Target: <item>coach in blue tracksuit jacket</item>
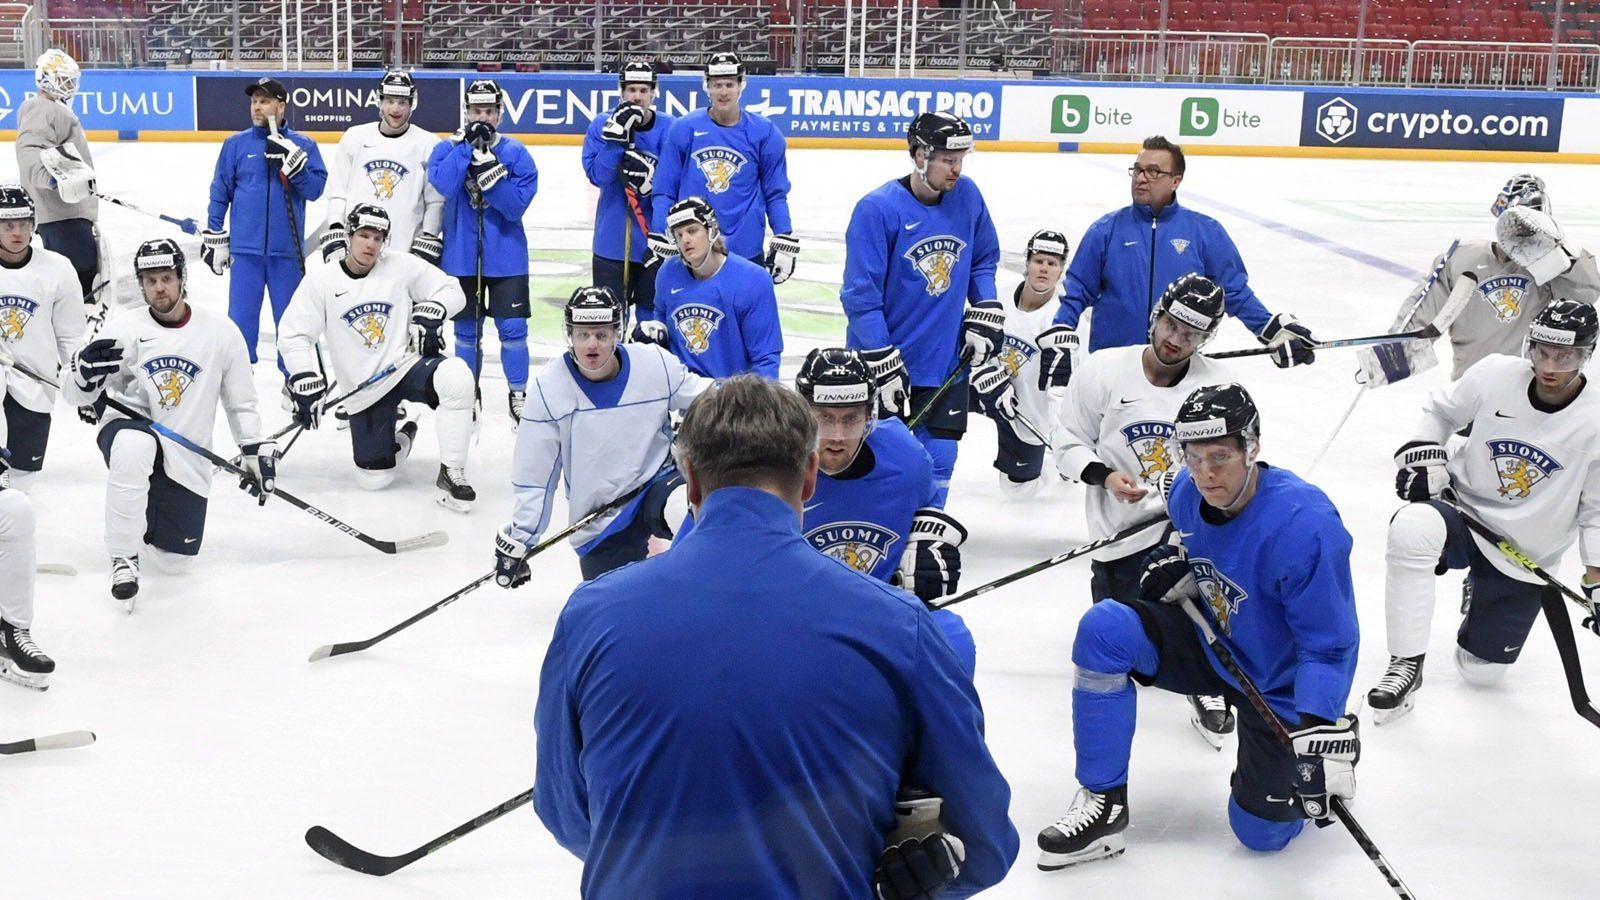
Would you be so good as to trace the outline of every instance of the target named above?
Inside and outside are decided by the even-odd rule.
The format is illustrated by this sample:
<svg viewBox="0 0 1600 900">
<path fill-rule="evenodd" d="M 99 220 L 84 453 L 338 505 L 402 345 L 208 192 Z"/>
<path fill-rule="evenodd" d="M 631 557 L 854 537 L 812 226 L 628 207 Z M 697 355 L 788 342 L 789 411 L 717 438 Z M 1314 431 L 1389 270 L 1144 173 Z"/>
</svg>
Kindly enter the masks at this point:
<svg viewBox="0 0 1600 900">
<path fill-rule="evenodd" d="M 941 829 L 965 842 L 965 864 L 942 897 L 965 897 L 1000 882 L 1016 857 L 1019 839 L 1008 817 L 1010 790 L 984 742 L 982 712 L 972 683 L 922 602 L 816 552 L 801 532 L 802 506 L 812 495 L 817 473 L 816 425 L 801 396 L 776 383 L 746 373 L 700 395 L 688 410 L 676 441 L 697 528 L 665 553 L 612 571 L 577 589 L 561 613 L 543 663 L 537 706 L 535 810 L 559 843 L 584 861 L 582 895 L 588 898 L 694 897 L 698 900 L 873 896 L 874 870 L 896 825 L 896 793 L 912 784 L 943 798 Z"/>
<path fill-rule="evenodd" d="M 303 275 L 302 239 L 305 234 L 305 205 L 322 196 L 328 174 L 316 142 L 284 125 L 288 93 L 279 81 L 265 76 L 245 88 L 250 100 L 251 127 L 225 139 L 215 166 L 202 253 L 203 260 L 218 275 L 231 267 L 228 314 L 245 338 L 251 362 L 256 362 L 261 304 L 264 293 L 269 294 L 274 324 L 280 319 Z M 268 117 L 278 123 L 278 136 L 272 136 Z M 287 175 L 288 199 L 285 203 L 285 184 L 279 173 Z M 280 356 L 278 369 L 287 375 Z"/>
<path fill-rule="evenodd" d="M 1269 313 L 1249 285 L 1247 271 L 1235 245 L 1219 221 L 1180 205 L 1176 195 L 1185 170 L 1183 150 L 1162 136 L 1147 138 L 1132 170 L 1132 204 L 1099 218 L 1085 233 L 1069 266 L 1054 326 L 1040 334 L 1040 387 L 1065 386 L 1071 375 L 1072 357 L 1079 346 L 1076 330 L 1084 311 L 1093 309 L 1088 350 L 1147 344 L 1151 313 L 1165 288 L 1184 274 L 1199 272 L 1224 288 L 1227 312 L 1241 320 L 1263 343 L 1281 348 L 1272 359 L 1281 368 L 1312 362 L 1311 332 L 1291 315 Z"/>
</svg>

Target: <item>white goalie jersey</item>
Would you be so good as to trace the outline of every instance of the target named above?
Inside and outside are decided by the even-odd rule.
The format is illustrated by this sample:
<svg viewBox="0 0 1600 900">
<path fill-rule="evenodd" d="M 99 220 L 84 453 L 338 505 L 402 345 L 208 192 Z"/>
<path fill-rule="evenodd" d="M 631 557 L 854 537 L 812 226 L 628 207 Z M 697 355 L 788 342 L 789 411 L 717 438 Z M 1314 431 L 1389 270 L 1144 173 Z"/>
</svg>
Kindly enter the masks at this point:
<svg viewBox="0 0 1600 900">
<path fill-rule="evenodd" d="M 339 143 L 326 190 L 328 203 L 327 224 L 342 221 L 348 210 L 361 203 L 375 203 L 389 213 L 391 223 L 390 246 L 406 252 L 418 231 L 440 234 L 444 199 L 427 181 L 427 163 L 430 154 L 439 141 L 436 136 L 414 124 L 399 136 L 381 134 L 379 122 L 356 125 L 346 131 Z"/>
</svg>

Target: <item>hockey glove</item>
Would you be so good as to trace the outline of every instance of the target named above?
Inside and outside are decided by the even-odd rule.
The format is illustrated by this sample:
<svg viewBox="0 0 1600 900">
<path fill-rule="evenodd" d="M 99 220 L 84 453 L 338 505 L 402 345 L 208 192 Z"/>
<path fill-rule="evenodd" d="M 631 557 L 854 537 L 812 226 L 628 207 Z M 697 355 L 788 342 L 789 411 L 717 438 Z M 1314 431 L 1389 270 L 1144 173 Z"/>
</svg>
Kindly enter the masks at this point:
<svg viewBox="0 0 1600 900">
<path fill-rule="evenodd" d="M 1010 422 L 1015 420 L 1017 413 L 1017 398 L 1010 372 L 996 360 L 982 367 L 972 371 L 970 381 L 980 405 L 987 414 Z"/>
<path fill-rule="evenodd" d="M 1275 351 L 1271 357 L 1274 364 L 1281 369 L 1314 362 L 1315 356 L 1313 348 L 1315 341 L 1310 330 L 1289 314 L 1280 313 L 1273 316 L 1258 335 L 1258 340 Z"/>
<path fill-rule="evenodd" d="M 896 800 L 896 827 L 888 839 L 888 846 L 881 856 L 873 876 L 873 896 L 879 900 L 928 900 L 937 896 L 959 876 L 965 855 L 963 841 L 945 831 L 939 819 L 943 799 L 915 788 L 902 788 Z"/>
<path fill-rule="evenodd" d="M 276 464 L 280 454 L 275 441 L 267 440 L 261 442 L 241 445 L 242 467 L 245 473 L 240 479 L 239 487 L 258 499 L 258 504 L 264 506 L 275 488 Z"/>
<path fill-rule="evenodd" d="M 442 253 L 442 240 L 439 235 L 423 232 L 414 237 L 410 249 L 412 254 L 435 266 L 439 266 Z"/>
<path fill-rule="evenodd" d="M 511 526 L 505 526 L 495 535 L 495 578 L 497 585 L 503 588 L 514 588 L 526 583 L 531 579 L 531 573 L 526 558 L 528 547 L 511 535 Z"/>
<path fill-rule="evenodd" d="M 303 428 L 314 430 L 319 426 L 323 400 L 327 393 L 327 385 L 323 375 L 311 372 L 305 372 L 291 376 L 287 385 L 294 404 L 293 422 Z"/>
<path fill-rule="evenodd" d="M 652 191 L 656 165 L 649 157 L 637 151 L 631 149 L 624 152 L 619 167 L 623 183 L 638 196 L 648 196 Z"/>
<path fill-rule="evenodd" d="M 121 368 L 124 356 L 123 348 L 113 339 L 99 338 L 89 342 L 73 354 L 70 364 L 76 375 L 78 387 L 85 393 L 98 393 L 102 388 L 105 380 Z"/>
<path fill-rule="evenodd" d="M 229 233 L 225 230 L 204 230 L 201 234 L 203 240 L 201 251 L 202 260 L 215 275 L 221 276 L 231 264 L 231 256 L 229 246 Z"/>
<path fill-rule="evenodd" d="M 497 140 L 497 133 L 495 127 L 487 121 L 478 121 L 466 124 L 462 130 L 463 140 L 479 151 L 486 151 L 494 145 Z"/>
<path fill-rule="evenodd" d="M 1144 567 L 1140 577 L 1139 587 L 1140 599 L 1148 602 L 1179 605 L 1186 600 L 1199 600 L 1201 596 L 1184 548 L 1174 533 L 1168 541 L 1157 545 L 1144 558 Z"/>
<path fill-rule="evenodd" d="M 650 320 L 640 320 L 635 325 L 630 336 L 631 342 L 636 343 L 655 344 L 662 347 L 670 347 L 670 343 L 667 329 L 664 323 Z"/>
<path fill-rule="evenodd" d="M 1590 612 L 1582 621 L 1582 627 L 1600 635 L 1600 583 L 1591 584 L 1585 578 L 1580 584 L 1584 596 L 1588 603 Z"/>
<path fill-rule="evenodd" d="M 960 546 L 967 536 L 965 528 L 951 516 L 939 509 L 923 508 L 914 513 L 910 536 L 899 564 L 899 585 L 928 603 L 957 591 L 961 567 Z"/>
<path fill-rule="evenodd" d="M 443 331 L 446 309 L 441 303 L 433 300 L 421 300 L 414 305 L 411 314 L 408 339 L 408 348 L 424 358 L 435 358 L 443 355 L 445 347 Z"/>
<path fill-rule="evenodd" d="M 898 348 L 891 346 L 872 350 L 862 350 L 859 354 L 868 365 L 876 386 L 879 402 L 878 418 L 894 417 L 905 419 L 911 416 L 911 396 L 909 375 Z"/>
<path fill-rule="evenodd" d="M 602 127 L 601 135 L 604 140 L 620 143 L 629 144 L 633 141 L 634 132 L 644 121 L 646 114 L 644 109 L 630 102 L 620 104 L 609 116 Z"/>
<path fill-rule="evenodd" d="M 333 263 L 344 259 L 348 252 L 347 230 L 343 224 L 337 222 L 328 226 L 321 235 L 319 241 L 319 246 L 325 263 Z"/>
<path fill-rule="evenodd" d="M 59 147 L 44 148 L 39 155 L 40 163 L 51 176 L 55 188 L 64 203 L 73 204 L 86 200 L 96 189 L 95 171 L 80 158 L 75 147 L 70 144 L 64 144 Z"/>
<path fill-rule="evenodd" d="M 766 256 L 765 264 L 770 272 L 774 284 L 782 284 L 792 276 L 800 249 L 798 239 L 791 233 L 773 234 Z"/>
<path fill-rule="evenodd" d="M 275 134 L 267 136 L 267 146 L 265 152 L 268 159 L 286 179 L 291 179 L 297 176 L 304 168 L 308 160 L 308 153 L 292 140 L 280 134 Z"/>
<path fill-rule="evenodd" d="M 1400 499 L 1411 501 L 1426 501 L 1439 497 L 1450 485 L 1450 477 L 1447 470 L 1448 456 L 1446 449 L 1438 443 L 1427 441 L 1409 441 L 1396 452 L 1394 459 L 1397 469 L 1395 488 Z"/>
<path fill-rule="evenodd" d="M 1528 271 L 1538 285 L 1543 285 L 1568 271 L 1575 261 L 1571 252 L 1565 247 L 1563 230 L 1547 213 L 1530 207 L 1518 206 L 1507 209 L 1496 221 L 1496 241 L 1514 262 Z"/>
<path fill-rule="evenodd" d="M 1296 791 L 1305 815 L 1324 827 L 1333 821 L 1329 801 L 1330 797 L 1353 799 L 1356 792 L 1354 768 L 1360 757 L 1359 723 L 1356 717 L 1347 715 L 1332 723 L 1314 724 L 1291 733 L 1298 777 Z"/>
<path fill-rule="evenodd" d="M 493 154 L 484 150 L 474 150 L 468 169 L 468 175 L 481 193 L 486 194 L 507 176 L 507 170 Z"/>
<path fill-rule="evenodd" d="M 678 255 L 676 246 L 670 237 L 662 233 L 652 232 L 647 235 L 647 243 L 649 254 L 646 258 L 644 264 L 646 268 L 652 268 L 664 261 Z"/>
<path fill-rule="evenodd" d="M 1080 341 L 1074 329 L 1063 325 L 1055 325 L 1040 333 L 1036 341 L 1040 354 L 1040 362 L 1038 388 L 1042 391 L 1055 387 L 1065 387 L 1069 384 L 1079 351 Z"/>
<path fill-rule="evenodd" d="M 1000 352 L 1004 339 L 1004 313 L 1001 304 L 993 299 L 970 304 L 964 313 L 962 334 L 965 348 L 969 351 L 968 363 L 975 367 L 981 366 Z"/>
</svg>

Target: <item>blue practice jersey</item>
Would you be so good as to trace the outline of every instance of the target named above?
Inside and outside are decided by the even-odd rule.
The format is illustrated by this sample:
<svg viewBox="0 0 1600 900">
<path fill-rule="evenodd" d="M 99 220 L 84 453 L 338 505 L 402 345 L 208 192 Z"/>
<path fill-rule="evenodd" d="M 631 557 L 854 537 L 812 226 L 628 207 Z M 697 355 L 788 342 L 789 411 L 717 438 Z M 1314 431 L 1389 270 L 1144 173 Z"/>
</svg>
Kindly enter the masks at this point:
<svg viewBox="0 0 1600 900">
<path fill-rule="evenodd" d="M 1257 493 L 1238 516 L 1217 525 L 1201 516 L 1202 498 L 1186 469 L 1175 480 L 1167 510 L 1184 545 L 1203 599 L 1202 609 L 1271 706 L 1293 727 L 1303 711 L 1332 721 L 1344 714 L 1356 664 L 1359 634 L 1350 566 L 1351 540 L 1334 505 L 1321 490 L 1288 471 L 1259 463 Z M 1234 681 L 1206 648 L 1214 669 L 1232 685 Z"/>
<path fill-rule="evenodd" d="M 994 224 L 979 189 L 965 177 L 934 206 L 926 206 L 912 194 L 908 178 L 888 182 L 857 202 L 846 232 L 846 258 L 841 299 L 847 318 L 847 347 L 871 350 L 891 345 L 900 349 L 913 386 L 940 385 L 957 363 L 965 301 L 996 301 L 995 273 L 1000 253 Z"/>
<path fill-rule="evenodd" d="M 508 171 L 506 176 L 484 195 L 483 226 L 482 276 L 493 277 L 529 274 L 528 244 L 521 220 L 537 191 L 538 173 L 531 155 L 519 141 L 500 134 L 490 151 Z M 428 163 L 428 180 L 445 199 L 443 246 L 440 266 L 446 273 L 460 277 L 478 274 L 478 212 L 466 184 L 471 155 L 470 144 L 444 139 L 434 148 Z"/>
<path fill-rule="evenodd" d="M 767 224 L 775 234 L 793 232 L 787 196 L 790 189 L 786 161 L 786 145 L 782 134 L 764 117 L 743 111 L 734 126 L 718 125 L 705 109 L 694 111 L 673 123 L 662 149 L 656 176 L 652 230 L 665 234 L 668 208 L 679 199 L 698 195 L 711 203 L 731 254 L 751 258 L 763 255 Z"/>
<path fill-rule="evenodd" d="M 608 116 L 596 116 L 585 134 L 582 150 L 582 164 L 588 180 L 601 191 L 596 209 L 592 249 L 595 256 L 619 261 L 624 258 L 624 231 L 631 231 L 631 261 L 641 263 L 647 254 L 647 234 L 641 230 L 627 200 L 619 174 L 620 163 L 627 144 L 605 140 L 601 134 Z M 659 173 L 661 149 L 674 122 L 674 117 L 656 112 L 648 125 L 635 129 L 632 148 L 657 164 Z M 651 219 L 655 193 L 635 196 L 647 226 Z"/>
<path fill-rule="evenodd" d="M 693 372 L 716 380 L 751 371 L 773 380 L 778 377 L 783 343 L 774 290 L 769 271 L 741 257 L 730 255 L 716 273 L 704 281 L 696 280 L 680 258 L 669 259 L 661 265 L 657 278 L 654 310 L 640 309 L 640 317 L 665 323 L 672 352 Z"/>
<path fill-rule="evenodd" d="M 815 494 L 804 506 L 803 529 L 806 539 L 821 552 L 886 583 L 897 569 L 916 510 L 933 506 L 934 486 L 931 457 L 898 418 L 879 420 L 856 461 L 836 477 L 819 472 Z"/>
</svg>

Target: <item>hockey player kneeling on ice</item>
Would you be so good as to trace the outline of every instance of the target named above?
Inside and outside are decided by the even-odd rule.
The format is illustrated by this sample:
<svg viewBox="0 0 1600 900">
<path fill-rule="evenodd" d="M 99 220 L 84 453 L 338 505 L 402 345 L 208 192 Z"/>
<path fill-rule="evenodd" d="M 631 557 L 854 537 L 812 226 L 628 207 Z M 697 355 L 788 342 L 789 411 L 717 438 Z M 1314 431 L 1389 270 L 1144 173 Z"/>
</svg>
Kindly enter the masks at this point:
<svg viewBox="0 0 1600 900">
<path fill-rule="evenodd" d="M 1556 300 L 1539 312 L 1532 323 L 1520 357 L 1489 354 L 1428 400 L 1420 424 L 1396 455 L 1398 494 L 1411 502 L 1393 515 L 1388 532 L 1386 599 L 1389 662 L 1385 674 L 1367 696 L 1377 722 L 1386 722 L 1412 709 L 1420 686 L 1435 602 L 1434 579 L 1448 569 L 1467 569 L 1468 605 L 1457 634 L 1454 658 L 1464 680 L 1475 685 L 1493 685 L 1519 656 L 1549 588 L 1487 541 L 1471 533 L 1458 511 L 1439 497 L 1455 498 L 1541 566 L 1553 571 L 1576 538 L 1585 567 L 1582 588 L 1592 599 L 1600 589 L 1600 396 L 1589 390 L 1581 368 L 1593 354 L 1600 325 L 1594 306 L 1570 300 Z M 1451 457 L 1444 447 L 1447 437 L 1465 426 L 1471 429 L 1464 446 Z"/>
<path fill-rule="evenodd" d="M 402 401 L 421 402 L 435 410 L 440 463 L 437 480 L 440 504 L 459 512 L 468 512 L 477 495 L 465 476 L 474 398 L 471 370 L 461 358 L 445 356 L 444 322 L 466 304 L 459 281 L 408 252 L 383 252 L 392 224 L 386 211 L 374 204 L 360 203 L 345 218 L 350 247 L 344 259 L 307 273 L 280 323 L 279 347 L 291 374 L 289 384 L 296 424 L 317 429 L 330 386 L 318 367 L 317 341 L 326 337 L 329 360 L 338 383 L 352 390 L 393 364 L 395 371 L 345 400 L 358 484 L 373 491 L 393 483 L 397 467 L 410 454 L 419 427 L 412 421 L 396 429 L 398 407 Z"/>
<path fill-rule="evenodd" d="M 5 370 L 13 358 L 33 371 L 51 375 L 69 362 L 71 353 L 82 340 L 85 324 L 84 305 L 80 298 L 77 276 L 67 258 L 53 251 L 31 247 L 35 218 L 34 207 L 26 192 L 18 185 L 0 185 L 0 395 L 3 399 L 3 419 L 0 423 L 0 444 L 11 450 L 12 485 L 22 487 L 22 478 L 38 472 L 43 466 L 57 388 Z"/>
<path fill-rule="evenodd" d="M 1225 313 L 1224 289 L 1207 277 L 1190 272 L 1166 287 L 1149 317 L 1147 345 L 1136 347 L 1109 347 L 1090 354 L 1066 389 L 1065 399 L 1058 407 L 1056 466 L 1062 476 L 1088 484 L 1085 511 L 1092 536 L 1104 537 L 1159 514 L 1182 463 L 1171 424 L 1185 398 L 1200 386 L 1228 381 L 1225 365 L 1199 354 L 1219 327 Z M 1145 554 L 1165 537 L 1162 529 L 1153 527 L 1092 553 L 1090 589 L 1092 603 L 1111 598 L 1127 603 L 1137 599 Z M 1235 731 L 1235 718 L 1224 697 L 1190 696 L 1191 722 L 1209 745 L 1221 750 L 1225 736 Z"/>
<path fill-rule="evenodd" d="M 1343 714 L 1356 663 L 1358 632 L 1350 569 L 1351 538 L 1324 492 L 1286 471 L 1258 461 L 1260 432 L 1257 408 L 1242 386 L 1200 387 L 1183 402 L 1174 419 L 1174 433 L 1187 467 L 1174 482 L 1168 504 L 1174 538 L 1150 552 L 1136 601 L 1109 599 L 1091 606 L 1081 619 L 1071 654 L 1076 669 L 1072 711 L 1077 778 L 1082 786 L 1070 811 L 1039 834 L 1040 868 L 1050 870 L 1120 854 L 1125 848 L 1122 832 L 1129 822 L 1129 760 L 1135 725 L 1136 683 L 1184 694 L 1223 694 L 1238 708 L 1238 752 L 1228 805 L 1228 822 L 1239 841 L 1251 850 L 1278 851 L 1302 831 L 1305 816 L 1328 816 L 1328 796 L 1353 798 L 1359 747 L 1358 722 Z M 1183 608 L 1185 602 L 1198 608 L 1293 736 L 1295 753 L 1288 752 L 1217 661 Z"/>
<path fill-rule="evenodd" d="M 209 461 L 154 432 L 153 421 L 210 450 L 218 402 L 223 406 L 249 476 L 239 486 L 264 502 L 274 487 L 278 449 L 273 441 L 263 439 L 250 363 L 241 332 L 228 318 L 186 303 L 186 263 L 177 242 L 165 238 L 143 242 L 134 255 L 134 270 L 148 308 L 123 310 L 109 319 L 98 336 L 75 352 L 61 388 L 68 404 L 103 406 L 102 393 L 143 415 L 136 420 L 106 408 L 97 440 L 109 468 L 106 499 L 106 544 L 111 557 L 111 592 L 131 612 L 139 587 L 141 544 L 149 548 L 157 566 L 181 570 L 201 549 L 212 469 Z"/>
<path fill-rule="evenodd" d="M 569 299 L 564 313 L 568 352 L 545 365 L 536 376 L 516 439 L 511 474 L 514 502 L 512 521 L 496 535 L 497 583 L 502 587 L 517 587 L 531 578 L 525 555 L 548 527 L 557 483 L 565 484 L 570 522 L 576 522 L 642 485 L 650 485 L 626 504 L 579 529 L 571 538 L 585 579 L 591 579 L 627 563 L 647 558 L 649 537 L 671 538 L 673 532 L 663 512 L 670 494 L 683 480 L 668 459 L 672 438 L 671 413 L 686 409 L 692 400 L 714 383 L 693 373 L 667 351 L 653 344 L 618 344 L 627 324 L 624 305 L 607 287 L 579 287 Z"/>
<path fill-rule="evenodd" d="M 686 412 L 674 450 L 698 524 L 669 550 L 579 586 L 562 610 L 543 661 L 536 712 L 535 810 L 556 841 L 583 861 L 583 894 L 591 898 L 691 897 L 706 900 L 794 897 L 913 899 L 968 896 L 1000 882 L 1016 857 L 1017 835 L 1007 813 L 1011 792 L 983 739 L 983 714 L 972 682 L 921 601 L 818 554 L 802 532 L 803 505 L 813 502 L 819 462 L 815 417 L 801 397 L 781 384 L 741 374 L 700 395 Z"/>
<path fill-rule="evenodd" d="M 33 621 L 36 566 L 35 514 L 29 499 L 20 491 L 6 488 L 0 479 L 0 678 L 37 690 L 47 690 L 49 677 L 55 671 L 55 662 L 38 648 L 29 631 Z M 5 473 L 9 452 L 0 447 L 0 474 Z"/>
</svg>

